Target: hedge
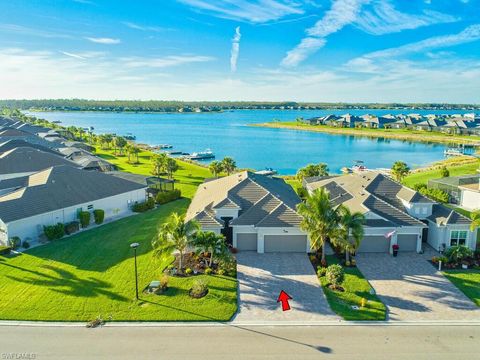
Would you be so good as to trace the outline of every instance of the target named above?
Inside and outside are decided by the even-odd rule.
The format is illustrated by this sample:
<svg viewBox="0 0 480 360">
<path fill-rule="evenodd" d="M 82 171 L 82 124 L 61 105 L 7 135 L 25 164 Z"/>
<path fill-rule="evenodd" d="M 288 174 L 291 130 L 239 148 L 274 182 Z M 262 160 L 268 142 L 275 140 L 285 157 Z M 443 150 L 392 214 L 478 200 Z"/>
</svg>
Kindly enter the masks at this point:
<svg viewBox="0 0 480 360">
<path fill-rule="evenodd" d="M 80 230 L 80 223 L 77 221 L 73 221 L 64 225 L 65 233 L 68 235 L 72 234 Z"/>
<path fill-rule="evenodd" d="M 156 203 L 159 204 L 165 204 L 172 201 L 179 199 L 181 196 L 181 192 L 179 189 L 175 189 L 170 191 L 164 192 L 159 192 L 156 197 Z"/>
<path fill-rule="evenodd" d="M 7 246 L 4 246 L 0 245 L 0 255 L 6 255 L 10 254 L 11 250 L 11 247 Z"/>
<path fill-rule="evenodd" d="M 94 215 L 94 220 L 96 224 L 102 224 L 104 220 L 105 214 L 104 210 L 100 209 L 95 209 L 93 213 Z"/>
<path fill-rule="evenodd" d="M 57 225 L 43 226 L 44 232 L 45 236 L 46 234 L 47 239 L 51 241 L 54 240 L 61 239 L 65 234 L 64 224 L 60 223 L 55 224 Z"/>
<path fill-rule="evenodd" d="M 19 248 L 21 245 L 21 240 L 18 236 L 14 236 L 9 239 L 9 241 L 11 248 L 15 250 Z"/>
<path fill-rule="evenodd" d="M 80 223 L 82 228 L 87 228 L 90 223 L 90 212 L 86 211 L 81 211 L 78 216 L 79 216 Z"/>
<path fill-rule="evenodd" d="M 144 202 L 136 203 L 132 206 L 132 211 L 135 212 L 139 213 L 147 211 L 153 209 L 155 206 L 155 202 L 153 198 L 149 198 L 148 200 Z"/>
</svg>

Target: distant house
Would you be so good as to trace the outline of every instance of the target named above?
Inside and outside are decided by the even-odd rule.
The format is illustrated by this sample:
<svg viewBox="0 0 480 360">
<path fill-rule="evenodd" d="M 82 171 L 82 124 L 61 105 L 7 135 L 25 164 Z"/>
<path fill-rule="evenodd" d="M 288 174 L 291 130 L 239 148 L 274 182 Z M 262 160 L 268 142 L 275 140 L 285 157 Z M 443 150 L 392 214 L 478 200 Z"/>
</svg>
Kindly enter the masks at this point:
<svg viewBox="0 0 480 360">
<path fill-rule="evenodd" d="M 62 144 L 48 141 L 26 131 L 21 130 L 10 127 L 4 127 L 0 129 L 0 144 L 10 140 L 22 140 L 31 144 L 36 144 L 53 149 L 57 149 L 65 146 Z"/>
<path fill-rule="evenodd" d="M 52 166 L 62 165 L 66 165 L 74 167 L 78 167 L 78 165 L 58 155 L 53 154 L 49 152 L 45 152 L 29 147 L 20 147 L 5 152 L 0 155 L 0 180 L 18 177 L 27 176 Z"/>
<path fill-rule="evenodd" d="M 291 187 L 279 178 L 274 178 L 246 171 L 206 182 L 200 185 L 187 211 L 186 220 L 195 220 L 199 222 L 203 230 L 213 231 L 225 235 L 228 242 L 241 251 L 255 251 L 259 253 L 272 252 L 309 252 L 310 246 L 307 234 L 300 229 L 301 218 L 296 211 L 296 206 L 301 201 Z"/>
<path fill-rule="evenodd" d="M 69 222 L 77 220 L 79 211 L 88 211 L 93 212 L 94 209 L 101 209 L 105 211 L 105 219 L 127 215 L 131 213 L 130 206 L 136 202 L 145 201 L 145 186 L 140 184 L 97 172 L 86 171 L 69 166 L 61 166 L 51 167 L 26 177 L 6 180 L 6 184 L 2 185 L 4 180 L 0 181 L 0 243 L 6 244 L 8 239 L 14 236 L 18 236 L 23 240 L 27 238 L 36 239 L 43 234 L 43 226 Z"/>
<path fill-rule="evenodd" d="M 304 184 L 309 193 L 318 188 L 324 188 L 329 192 L 332 204 L 336 206 L 342 204 L 352 211 L 359 211 L 366 216 L 365 235 L 358 252 L 392 252 L 392 245 L 398 244 L 402 252 L 421 252 L 424 243 L 430 244 L 434 249 L 438 250 L 459 244 L 466 245 L 472 249 L 476 248 L 476 233 L 469 230 L 470 220 L 456 212 L 421 195 L 416 191 L 409 189 L 381 174 L 374 172 L 367 172 L 360 174 L 353 174 L 311 182 L 307 178 Z"/>
<path fill-rule="evenodd" d="M 363 127 L 372 128 L 376 128 L 380 129 L 384 128 L 391 127 L 390 125 L 395 124 L 398 120 L 394 117 L 381 117 L 383 116 L 368 115 L 368 114 L 361 117 L 364 119 L 364 120 L 362 124 Z"/>
<path fill-rule="evenodd" d="M 95 151 L 95 148 L 92 146 L 84 142 L 76 141 L 63 141 L 62 144 L 66 147 L 72 147 L 81 149 L 87 151 L 91 153 Z"/>
<path fill-rule="evenodd" d="M 104 172 L 113 171 L 117 168 L 114 165 L 103 159 L 93 155 L 87 151 L 77 148 L 73 147 L 59 148 L 59 152 L 63 154 L 66 159 L 70 160 L 75 163 L 82 168 L 86 170 L 92 170 Z"/>
<path fill-rule="evenodd" d="M 480 183 L 480 174 L 474 174 L 470 175 L 445 177 L 442 178 L 429 180 L 428 184 L 428 188 L 437 189 L 441 190 L 445 192 L 449 195 L 449 202 L 455 204 L 462 205 L 462 199 L 466 196 L 462 196 L 462 187 L 468 187 L 466 188 L 474 187 Z M 477 207 L 475 208 L 480 208 L 480 202 L 477 202 Z M 475 198 L 473 195 L 472 199 Z"/>
<path fill-rule="evenodd" d="M 11 150 L 17 148 L 21 148 L 23 147 L 30 148 L 50 153 L 56 155 L 61 155 L 61 153 L 56 150 L 47 147 L 42 145 L 30 143 L 24 140 L 20 139 L 15 139 L 17 140 L 8 140 L 2 143 L 0 143 L 0 154 Z"/>
</svg>

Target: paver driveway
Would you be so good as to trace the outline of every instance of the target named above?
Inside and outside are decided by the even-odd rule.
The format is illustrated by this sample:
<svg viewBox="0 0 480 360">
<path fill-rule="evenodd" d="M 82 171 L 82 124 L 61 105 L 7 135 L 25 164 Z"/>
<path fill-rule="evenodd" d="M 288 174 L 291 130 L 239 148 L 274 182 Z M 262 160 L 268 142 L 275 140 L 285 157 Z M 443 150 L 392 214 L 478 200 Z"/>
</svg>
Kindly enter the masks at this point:
<svg viewBox="0 0 480 360">
<path fill-rule="evenodd" d="M 239 312 L 233 321 L 246 322 L 285 321 L 313 321 L 340 320 L 337 316 L 331 311 L 313 268 L 306 254 L 292 253 L 275 253 L 259 254 L 252 252 L 237 253 L 239 289 Z M 283 312 L 280 303 L 275 302 L 281 290 L 285 291 L 294 299 L 290 301 L 291 310 Z"/>
<path fill-rule="evenodd" d="M 356 258 L 358 267 L 376 291 L 380 298 L 388 308 L 390 320 L 480 320 L 480 309 L 471 301 L 447 279 L 432 266 L 422 255 L 414 253 L 401 253 L 395 258 L 387 254 L 358 254 Z"/>
</svg>

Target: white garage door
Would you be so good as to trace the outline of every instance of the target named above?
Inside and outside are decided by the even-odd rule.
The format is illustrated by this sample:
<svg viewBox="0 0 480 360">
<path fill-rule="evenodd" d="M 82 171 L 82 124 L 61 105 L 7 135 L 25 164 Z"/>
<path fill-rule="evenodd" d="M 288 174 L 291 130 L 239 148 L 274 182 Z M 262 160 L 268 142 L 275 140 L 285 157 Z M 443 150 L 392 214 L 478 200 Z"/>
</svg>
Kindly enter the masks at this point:
<svg viewBox="0 0 480 360">
<path fill-rule="evenodd" d="M 301 252 L 305 253 L 307 248 L 307 235 L 264 235 L 264 252 Z"/>
<path fill-rule="evenodd" d="M 248 233 L 244 234 L 237 234 L 237 249 L 245 251 L 257 251 L 257 233 Z"/>
<path fill-rule="evenodd" d="M 417 248 L 417 243 L 418 237 L 416 234 L 410 235 L 405 234 L 403 235 L 398 235 L 397 238 L 397 242 L 399 246 L 399 251 L 402 252 L 415 252 Z"/>
<path fill-rule="evenodd" d="M 390 246 L 390 239 L 388 239 L 383 236 L 365 236 L 361 242 L 359 249 L 357 251 L 358 253 L 362 252 L 367 253 L 367 252 L 378 253 L 388 253 Z"/>
</svg>

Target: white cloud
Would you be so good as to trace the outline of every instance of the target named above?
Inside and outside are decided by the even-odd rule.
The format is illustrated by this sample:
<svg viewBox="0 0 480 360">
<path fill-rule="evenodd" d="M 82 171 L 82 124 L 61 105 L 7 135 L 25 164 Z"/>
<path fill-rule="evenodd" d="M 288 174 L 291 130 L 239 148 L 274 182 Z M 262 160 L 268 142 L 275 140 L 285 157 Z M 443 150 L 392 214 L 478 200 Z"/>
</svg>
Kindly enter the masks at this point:
<svg viewBox="0 0 480 360">
<path fill-rule="evenodd" d="M 72 36 L 58 32 L 41 30 L 27 27 L 21 25 L 11 24 L 0 24 L 0 31 L 3 31 L 23 35 L 40 37 L 47 38 L 72 38 Z"/>
<path fill-rule="evenodd" d="M 132 29 L 142 31 L 161 32 L 167 30 L 169 29 L 155 26 L 151 26 L 141 25 L 136 23 L 130 22 L 123 22 L 124 25 Z"/>
<path fill-rule="evenodd" d="M 422 52 L 436 49 L 440 49 L 454 46 L 480 40 L 480 24 L 476 24 L 468 27 L 459 33 L 455 34 L 432 37 L 418 42 L 411 43 L 398 47 L 381 50 L 364 55 L 360 58 L 368 60 L 382 58 L 393 58 L 412 53 Z"/>
<path fill-rule="evenodd" d="M 429 10 L 425 10 L 422 14 L 416 15 L 399 12 L 390 1 L 383 0 L 374 2 L 372 7 L 364 10 L 356 22 L 356 26 L 364 32 L 375 35 L 380 35 L 398 32 L 410 29 L 415 29 L 420 27 L 443 23 L 449 23 L 458 21 L 459 19 L 453 16 Z"/>
<path fill-rule="evenodd" d="M 177 0 L 197 10 L 210 13 L 218 17 L 223 18 L 254 23 L 264 23 L 269 21 L 276 20 L 289 15 L 298 15 L 304 13 L 302 1 L 284 0 L 196 0 Z"/>
<path fill-rule="evenodd" d="M 86 37 L 86 39 L 94 43 L 110 45 L 122 43 L 120 39 L 108 38 L 103 37 L 99 38 L 95 37 Z"/>
<path fill-rule="evenodd" d="M 156 58 L 150 58 L 138 57 L 122 58 L 121 60 L 123 65 L 132 68 L 144 67 L 155 68 L 163 68 L 177 66 L 186 64 L 193 63 L 207 62 L 215 60 L 213 57 L 197 55 L 174 55 L 170 56 Z"/>
<path fill-rule="evenodd" d="M 78 59 L 85 60 L 86 58 L 80 55 L 73 53 L 62 51 L 59 52 L 66 56 Z"/>
<path fill-rule="evenodd" d="M 296 66 L 310 55 L 314 53 L 326 44 L 325 37 L 340 30 L 345 26 L 355 21 L 358 16 L 362 6 L 371 0 L 334 0 L 331 7 L 320 20 L 316 22 L 314 26 L 306 30 L 308 37 L 304 38 L 296 47 L 288 52 L 286 57 L 282 61 L 282 66 L 292 67 Z"/>
<path fill-rule="evenodd" d="M 232 40 L 231 54 L 230 61 L 231 73 L 235 73 L 237 69 L 237 63 L 239 55 L 240 47 L 240 41 L 241 39 L 240 26 L 236 27 L 234 36 Z"/>
</svg>

